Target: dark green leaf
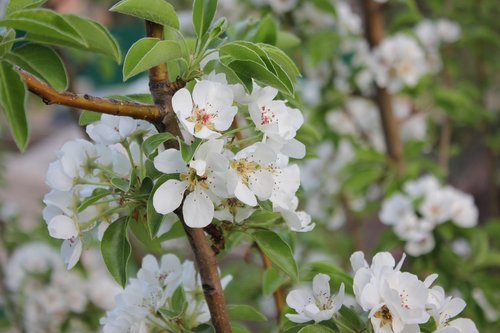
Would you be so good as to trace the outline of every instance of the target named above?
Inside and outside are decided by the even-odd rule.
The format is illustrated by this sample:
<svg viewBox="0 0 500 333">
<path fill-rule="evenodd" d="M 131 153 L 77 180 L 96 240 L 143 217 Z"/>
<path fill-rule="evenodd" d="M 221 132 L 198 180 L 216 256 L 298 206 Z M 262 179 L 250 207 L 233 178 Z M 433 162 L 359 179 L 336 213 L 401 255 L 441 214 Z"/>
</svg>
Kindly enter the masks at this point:
<svg viewBox="0 0 500 333">
<path fill-rule="evenodd" d="M 26 9 L 38 7 L 45 3 L 48 0 L 10 0 L 7 6 L 6 11 L 6 16 L 8 16 L 17 10 Z"/>
<path fill-rule="evenodd" d="M 338 313 L 341 314 L 337 316 L 337 321 L 343 324 L 343 326 L 346 326 L 353 329 L 355 331 L 361 331 L 364 326 L 363 322 L 356 311 L 351 308 L 346 306 L 342 306 Z"/>
<path fill-rule="evenodd" d="M 298 280 L 298 269 L 291 250 L 288 244 L 277 234 L 271 231 L 259 231 L 252 233 L 252 236 L 260 248 L 271 261 L 274 264 L 294 280 Z"/>
<path fill-rule="evenodd" d="M 143 142 L 142 146 L 142 150 L 147 157 L 149 157 L 158 147 L 159 146 L 165 142 L 172 139 L 174 140 L 176 139 L 171 133 L 165 132 L 153 135 L 148 138 Z"/>
<path fill-rule="evenodd" d="M 124 14 L 137 17 L 146 20 L 165 26 L 171 27 L 175 29 L 179 29 L 179 20 L 173 6 L 164 0 L 122 0 L 113 6 L 110 11 L 118 12 Z"/>
<path fill-rule="evenodd" d="M 193 5 L 193 15 L 192 17 L 193 21 L 194 29 L 199 39 L 207 32 L 210 25 L 215 15 L 217 7 L 217 0 L 194 0 Z"/>
<path fill-rule="evenodd" d="M 84 126 L 89 124 L 100 120 L 102 115 L 101 113 L 89 111 L 82 111 L 79 118 L 79 124 L 80 126 Z"/>
<path fill-rule="evenodd" d="M 181 58 L 181 49 L 177 41 L 167 40 L 160 40 L 156 38 L 142 38 L 131 46 L 124 60 L 123 75 L 124 81 L 131 77 L 136 75 L 153 67 L 174 60 Z"/>
<path fill-rule="evenodd" d="M 122 217 L 111 224 L 104 233 L 101 243 L 101 250 L 103 258 L 108 270 L 116 281 L 123 287 L 124 287 L 127 281 L 127 267 L 131 252 L 131 247 L 128 238 L 127 229 L 129 218 L 127 217 Z"/>
<path fill-rule="evenodd" d="M 43 36 L 49 39 L 53 39 L 79 46 L 85 48 L 88 46 L 84 38 L 68 20 L 62 15 L 50 10 L 42 9 L 28 9 L 24 10 L 20 10 L 13 13 L 7 18 L 0 21 L 0 26 L 4 26 L 13 28 L 17 30 L 22 30 L 37 36 Z M 29 38 L 28 34 L 25 38 Z"/>
<path fill-rule="evenodd" d="M 14 43 L 13 40 L 16 36 L 16 33 L 14 29 L 6 29 L 8 30 L 2 32 L 4 34 L 0 33 L 0 44 L 0 57 L 1 57 L 10 51 Z M 12 42 L 9 42 L 9 41 L 13 41 Z"/>
<path fill-rule="evenodd" d="M 228 313 L 231 320 L 235 320 L 256 321 L 267 321 L 267 318 L 263 314 L 253 307 L 248 305 L 243 304 L 239 305 L 233 305 L 229 304 L 227 307 Z"/>
<path fill-rule="evenodd" d="M 50 48 L 45 46 L 34 44 L 26 44 L 17 48 L 6 56 L 7 60 L 36 76 L 46 82 L 56 90 L 63 91 L 67 89 L 68 83 L 66 70 L 64 65 L 57 53 Z"/>
<path fill-rule="evenodd" d="M 182 285 L 181 284 L 174 292 L 171 298 L 171 308 L 174 313 L 181 314 L 185 311 L 188 305 L 186 299 L 184 290 Z"/>
<path fill-rule="evenodd" d="M 8 122 L 12 136 L 18 147 L 21 151 L 25 150 L 28 140 L 29 133 L 25 107 L 26 99 L 26 88 L 18 73 L 14 70 L 10 64 L 5 62 L 0 62 L 0 105 L 4 111 Z"/>
</svg>

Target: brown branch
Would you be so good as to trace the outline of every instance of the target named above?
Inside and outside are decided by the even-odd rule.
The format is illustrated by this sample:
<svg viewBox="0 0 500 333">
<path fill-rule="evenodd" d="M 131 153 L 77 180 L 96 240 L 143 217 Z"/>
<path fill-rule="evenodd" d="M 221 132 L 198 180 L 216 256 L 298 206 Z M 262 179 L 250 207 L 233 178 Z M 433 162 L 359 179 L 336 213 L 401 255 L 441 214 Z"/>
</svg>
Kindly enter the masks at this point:
<svg viewBox="0 0 500 333">
<path fill-rule="evenodd" d="M 22 69 L 17 68 L 18 72 L 30 91 L 42 98 L 45 104 L 50 105 L 52 104 L 63 105 L 80 109 L 121 116 L 127 116 L 138 119 L 143 119 L 153 122 L 157 122 L 162 119 L 160 110 L 157 106 L 133 102 L 91 96 L 86 94 L 84 95 L 78 95 L 71 92 L 59 92 Z"/>
<path fill-rule="evenodd" d="M 402 144 L 399 132 L 399 127 L 392 109 L 392 105 L 391 96 L 386 89 L 376 86 L 376 102 L 380 111 L 386 146 L 388 154 L 395 165 L 398 171 L 402 171 L 403 166 L 402 153 Z M 383 18 L 380 8 L 380 4 L 372 0 L 361 0 L 362 6 L 365 15 L 365 36 L 369 44 L 372 49 L 378 46 L 384 37 Z"/>
<path fill-rule="evenodd" d="M 284 306 L 283 301 L 284 298 L 282 288 L 278 288 L 274 291 L 273 295 L 276 311 L 276 318 L 279 325 L 283 311 Z M 268 269 L 272 267 L 272 263 L 259 246 L 255 243 L 254 245 L 256 249 L 257 249 L 259 253 L 263 263 L 263 268 Z"/>
</svg>

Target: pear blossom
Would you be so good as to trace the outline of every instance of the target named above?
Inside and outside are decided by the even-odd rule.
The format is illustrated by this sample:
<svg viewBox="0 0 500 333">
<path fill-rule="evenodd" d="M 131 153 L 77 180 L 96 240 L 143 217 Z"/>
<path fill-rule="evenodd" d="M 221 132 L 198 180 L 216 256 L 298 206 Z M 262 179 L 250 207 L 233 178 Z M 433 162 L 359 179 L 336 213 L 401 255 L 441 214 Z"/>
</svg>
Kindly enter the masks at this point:
<svg viewBox="0 0 500 333">
<path fill-rule="evenodd" d="M 330 277 L 324 274 L 317 274 L 314 278 L 312 284 L 312 289 L 300 289 L 292 290 L 287 296 L 286 301 L 289 306 L 297 312 L 296 314 L 286 314 L 286 317 L 290 320 L 296 323 L 304 323 L 310 321 L 319 322 L 331 319 L 340 309 L 344 301 L 344 284 L 342 283 L 337 294 L 331 294 L 329 285 Z"/>
<path fill-rule="evenodd" d="M 167 214 L 172 212 L 179 207 L 184 199 L 183 210 L 183 214 L 187 225 L 194 227 L 201 228 L 211 223 L 214 216 L 214 204 L 211 198 L 215 194 L 210 190 L 214 186 L 209 175 L 212 165 L 220 165 L 219 161 L 228 163 L 220 154 L 223 148 L 223 140 L 214 139 L 201 144 L 196 151 L 188 166 L 183 160 L 179 150 L 171 149 L 166 150 L 157 155 L 154 160 L 155 167 L 160 171 L 167 174 L 180 174 L 180 179 L 170 179 L 158 187 L 153 196 L 153 205 L 156 211 L 161 214 Z"/>
<path fill-rule="evenodd" d="M 108 145 L 118 143 L 130 138 L 133 139 L 136 137 L 146 138 L 154 134 L 158 133 L 155 127 L 149 122 L 142 120 L 137 120 L 130 117 L 118 116 L 103 114 L 99 121 L 89 124 L 86 129 L 87 133 L 91 139 L 97 143 Z"/>
<path fill-rule="evenodd" d="M 187 88 L 183 88 L 177 91 L 172 99 L 172 105 L 173 109 L 183 126 L 190 134 L 202 139 L 208 139 L 220 137 L 220 132 L 227 130 L 230 126 L 237 111 L 237 107 L 233 105 L 233 91 L 226 85 L 219 82 L 205 80 L 201 80 L 195 83 L 192 94 Z"/>
<path fill-rule="evenodd" d="M 245 220 L 250 217 L 255 210 L 256 209 L 245 204 L 236 198 L 234 197 L 232 198 L 222 199 L 216 206 L 214 217 L 222 221 L 228 221 L 237 223 L 241 223 Z"/>
</svg>

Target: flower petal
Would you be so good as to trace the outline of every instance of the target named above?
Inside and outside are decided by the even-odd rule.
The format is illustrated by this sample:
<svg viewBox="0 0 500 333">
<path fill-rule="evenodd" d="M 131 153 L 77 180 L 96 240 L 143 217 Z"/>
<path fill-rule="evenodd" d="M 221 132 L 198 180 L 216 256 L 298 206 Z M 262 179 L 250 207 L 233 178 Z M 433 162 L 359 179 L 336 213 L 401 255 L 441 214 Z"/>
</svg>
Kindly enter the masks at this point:
<svg viewBox="0 0 500 333">
<path fill-rule="evenodd" d="M 58 215 L 51 219 L 51 220 L 48 224 L 48 228 L 50 236 L 59 239 L 69 239 L 73 237 L 78 237 L 78 229 L 74 221 L 70 217 L 63 215 Z"/>
<path fill-rule="evenodd" d="M 161 214 L 167 214 L 173 212 L 176 208 L 180 206 L 187 186 L 187 182 L 172 179 L 167 181 L 159 187 L 156 191 L 153 196 L 153 205 L 156 211 Z"/>
<path fill-rule="evenodd" d="M 154 159 L 154 165 L 156 169 L 166 174 L 179 173 L 187 171 L 187 167 L 185 162 L 183 161 L 182 156 L 180 151 L 175 149 L 167 149 L 157 155 Z"/>
<path fill-rule="evenodd" d="M 206 226 L 212 222 L 214 214 L 214 206 L 208 195 L 204 190 L 197 189 L 188 195 L 185 200 L 183 207 L 183 213 L 185 221 L 187 225 L 193 228 L 202 228 Z"/>
</svg>

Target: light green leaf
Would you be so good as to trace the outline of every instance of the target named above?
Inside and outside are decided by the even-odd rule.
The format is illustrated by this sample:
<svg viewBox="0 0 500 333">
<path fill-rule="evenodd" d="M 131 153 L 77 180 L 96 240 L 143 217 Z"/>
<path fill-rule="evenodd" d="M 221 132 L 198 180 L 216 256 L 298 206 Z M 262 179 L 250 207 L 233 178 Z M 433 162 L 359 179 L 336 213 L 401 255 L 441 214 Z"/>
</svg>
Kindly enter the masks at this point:
<svg viewBox="0 0 500 333">
<path fill-rule="evenodd" d="M 334 16 L 338 15 L 337 14 L 335 7 L 329 0 L 313 0 L 312 3 L 319 9 L 323 12 L 328 13 Z"/>
<path fill-rule="evenodd" d="M 88 46 L 84 38 L 68 20 L 62 15 L 50 10 L 42 9 L 26 9 L 14 12 L 7 18 L 0 20 L 0 26 L 4 26 L 24 31 L 40 36 L 44 36 L 49 39 L 61 40 L 61 41 L 79 46 L 84 48 Z"/>
<path fill-rule="evenodd" d="M 79 125 L 81 126 L 85 126 L 89 124 L 100 120 L 102 115 L 101 113 L 90 111 L 82 111 L 79 118 Z"/>
<path fill-rule="evenodd" d="M 219 57 L 229 56 L 237 60 L 242 60 L 251 61 L 266 67 L 266 64 L 256 51 L 250 47 L 255 44 L 246 42 L 236 41 L 238 42 L 233 42 L 222 45 L 219 49 Z"/>
<path fill-rule="evenodd" d="M 298 46 L 302 43 L 301 42 L 300 38 L 293 34 L 289 32 L 285 31 L 279 31 L 277 34 L 277 39 L 276 46 L 281 49 L 286 49 L 293 48 Z"/>
<path fill-rule="evenodd" d="M 50 48 L 45 46 L 34 44 L 25 44 L 9 53 L 6 57 L 7 60 L 36 76 L 46 82 L 56 90 L 61 91 L 66 90 L 68 85 L 67 74 L 64 64 L 56 52 Z"/>
<path fill-rule="evenodd" d="M 174 292 L 170 300 L 171 302 L 171 308 L 173 313 L 182 314 L 186 309 L 188 305 L 183 287 L 181 284 Z"/>
<path fill-rule="evenodd" d="M 280 274 L 277 270 L 272 267 L 271 267 L 267 269 L 266 270 L 263 275 L 263 294 L 266 295 L 270 295 L 274 293 L 285 281 L 285 280 Z"/>
<path fill-rule="evenodd" d="M 113 6 L 110 11 L 118 12 L 124 14 L 137 17 L 146 20 L 165 26 L 171 27 L 175 29 L 179 29 L 179 20 L 173 6 L 164 0 L 122 0 Z"/>
<path fill-rule="evenodd" d="M 26 39 L 40 43 L 68 47 L 97 53 L 111 58 L 120 64 L 121 60 L 121 51 L 116 40 L 106 28 L 99 23 L 90 19 L 70 14 L 63 14 L 62 17 L 82 34 L 85 45 L 62 39 L 49 35 L 41 34 L 34 32 L 30 32 L 26 35 Z"/>
<path fill-rule="evenodd" d="M 123 75 L 125 81 L 131 77 L 160 64 L 178 59 L 182 56 L 180 47 L 178 41 L 166 40 L 161 41 L 156 38 L 142 38 L 131 46 L 124 60 Z"/>
<path fill-rule="evenodd" d="M 264 18 L 260 20 L 252 40 L 257 43 L 259 42 L 264 43 L 275 45 L 277 40 L 277 27 L 275 22 L 272 16 L 269 14 L 264 17 Z"/>
<path fill-rule="evenodd" d="M 122 217 L 111 224 L 104 233 L 101 243 L 101 250 L 104 261 L 110 273 L 117 282 L 123 287 L 124 287 L 127 281 L 127 267 L 131 252 L 131 247 L 128 239 L 127 228 L 129 220 L 129 217 Z"/>
<path fill-rule="evenodd" d="M 281 50 L 277 47 L 271 45 L 263 44 L 258 44 L 266 53 L 270 59 L 282 68 L 287 74 L 292 82 L 296 82 L 296 77 L 300 76 L 301 74 L 298 68 L 292 59 L 291 59 Z"/>
<path fill-rule="evenodd" d="M 277 234 L 271 231 L 257 231 L 252 234 L 252 236 L 260 248 L 276 267 L 280 269 L 294 280 L 298 280 L 298 269 L 291 250 L 288 244 Z"/>
<path fill-rule="evenodd" d="M 14 12 L 18 10 L 38 7 L 45 3 L 48 0 L 10 0 L 7 6 L 6 11 L 6 15 L 7 17 Z"/>
<path fill-rule="evenodd" d="M 1 57 L 10 51 L 14 43 L 13 39 L 14 40 L 16 36 L 16 33 L 14 29 L 7 29 L 7 30 L 3 32 L 3 34 L 0 33 L 0 44 L 3 44 L 1 45 L 0 46 L 0 57 Z M 8 42 L 11 41 L 13 42 Z"/>
<path fill-rule="evenodd" d="M 235 305 L 229 304 L 227 306 L 228 314 L 231 320 L 235 320 L 256 321 L 267 321 L 266 316 L 252 306 L 243 304 L 239 305 Z"/>
<path fill-rule="evenodd" d="M 124 192 L 127 192 L 130 188 L 130 184 L 129 180 L 122 178 L 121 178 L 115 177 L 117 178 L 112 178 L 111 181 L 112 185 L 121 190 Z"/>
<path fill-rule="evenodd" d="M 170 133 L 166 132 L 163 133 L 161 133 L 153 135 L 146 139 L 142 144 L 142 150 L 147 157 L 149 157 L 158 147 L 159 146 L 165 142 L 172 139 L 176 139 L 177 138 Z"/>
<path fill-rule="evenodd" d="M 5 62 L 0 62 L 0 105 L 4 111 L 8 122 L 12 136 L 18 147 L 21 151 L 25 150 L 28 140 L 29 133 L 25 107 L 26 97 L 26 88 L 18 73 L 14 70 L 10 64 Z"/>
<path fill-rule="evenodd" d="M 198 37 L 201 38 L 207 31 L 215 15 L 217 7 L 217 0 L 194 0 L 193 5 L 193 21 L 194 29 Z"/>
<path fill-rule="evenodd" d="M 317 324 L 313 324 L 315 325 L 309 325 L 299 330 L 298 333 L 335 333 L 335 331 L 325 326 Z"/>
</svg>

